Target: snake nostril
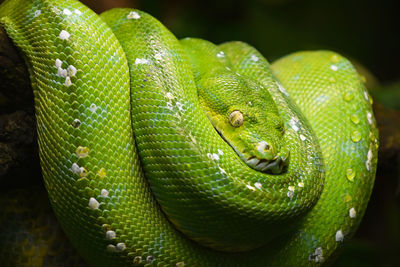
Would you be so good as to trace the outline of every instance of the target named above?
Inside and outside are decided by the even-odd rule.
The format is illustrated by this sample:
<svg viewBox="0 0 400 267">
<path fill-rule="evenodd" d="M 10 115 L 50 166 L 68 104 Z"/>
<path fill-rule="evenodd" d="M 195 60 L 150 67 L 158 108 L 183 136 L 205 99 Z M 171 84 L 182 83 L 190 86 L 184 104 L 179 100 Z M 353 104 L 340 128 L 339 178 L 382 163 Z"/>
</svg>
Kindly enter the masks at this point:
<svg viewBox="0 0 400 267">
<path fill-rule="evenodd" d="M 265 141 L 261 141 L 257 143 L 255 148 L 256 152 L 255 152 L 260 159 L 272 160 L 276 155 L 275 154 L 275 150 L 274 146 Z"/>
</svg>

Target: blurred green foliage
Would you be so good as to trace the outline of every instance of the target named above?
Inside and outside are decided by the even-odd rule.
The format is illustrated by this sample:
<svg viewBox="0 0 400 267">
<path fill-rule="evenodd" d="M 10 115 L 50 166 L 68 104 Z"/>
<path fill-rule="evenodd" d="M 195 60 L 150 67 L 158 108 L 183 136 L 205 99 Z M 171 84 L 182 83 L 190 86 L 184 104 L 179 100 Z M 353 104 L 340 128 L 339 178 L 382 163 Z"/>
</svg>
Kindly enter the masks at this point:
<svg viewBox="0 0 400 267">
<path fill-rule="evenodd" d="M 374 98 L 381 103 L 384 103 L 387 107 L 395 109 L 400 110 L 400 81 L 399 81 L 392 83 L 385 86 L 376 88 L 372 93 Z"/>
</svg>

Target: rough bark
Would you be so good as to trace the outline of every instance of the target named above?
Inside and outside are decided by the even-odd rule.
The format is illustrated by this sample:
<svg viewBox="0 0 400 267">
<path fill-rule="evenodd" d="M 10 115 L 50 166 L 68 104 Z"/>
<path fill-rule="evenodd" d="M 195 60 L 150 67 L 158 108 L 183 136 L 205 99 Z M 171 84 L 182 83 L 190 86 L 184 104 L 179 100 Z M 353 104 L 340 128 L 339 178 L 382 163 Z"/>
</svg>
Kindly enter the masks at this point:
<svg viewBox="0 0 400 267">
<path fill-rule="evenodd" d="M 3 28 L 0 27 L 0 131 L 0 181 L 4 186 L 1 188 L 16 187 L 37 183 L 40 177 L 40 170 L 37 149 L 36 133 L 32 90 L 30 84 L 29 73 L 25 66 L 23 58 L 7 36 Z"/>
</svg>

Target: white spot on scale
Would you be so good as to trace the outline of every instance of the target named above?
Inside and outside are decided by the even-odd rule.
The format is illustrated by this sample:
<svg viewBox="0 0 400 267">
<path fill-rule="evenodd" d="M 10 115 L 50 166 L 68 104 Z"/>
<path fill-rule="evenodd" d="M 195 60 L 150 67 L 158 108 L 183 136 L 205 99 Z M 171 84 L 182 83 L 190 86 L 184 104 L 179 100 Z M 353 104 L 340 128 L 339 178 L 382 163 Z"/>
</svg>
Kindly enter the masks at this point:
<svg viewBox="0 0 400 267">
<path fill-rule="evenodd" d="M 111 240 L 115 238 L 116 238 L 116 233 L 114 231 L 110 230 L 106 232 L 106 238 L 107 240 Z"/>
<path fill-rule="evenodd" d="M 71 77 L 75 76 L 77 72 L 77 70 L 73 65 L 69 65 L 67 69 L 67 75 Z"/>
<path fill-rule="evenodd" d="M 136 65 L 141 64 L 149 64 L 150 62 L 150 60 L 142 58 L 137 58 L 136 57 L 135 62 Z"/>
<path fill-rule="evenodd" d="M 315 261 L 317 263 L 322 263 L 324 260 L 323 254 L 323 250 L 322 247 L 317 247 L 319 248 L 316 248 L 314 252 L 309 256 L 309 261 Z"/>
<path fill-rule="evenodd" d="M 369 101 L 369 96 L 367 91 L 364 91 L 364 97 L 366 101 Z"/>
<path fill-rule="evenodd" d="M 76 9 L 75 8 L 74 13 L 79 16 L 83 14 L 82 13 L 80 10 Z"/>
<path fill-rule="evenodd" d="M 356 211 L 353 206 L 349 211 L 349 217 L 351 218 L 355 218 L 356 216 Z"/>
<path fill-rule="evenodd" d="M 291 121 L 290 119 L 289 124 L 293 130 L 297 132 L 299 129 L 298 125 L 297 127 L 297 123 L 295 119 L 296 118 L 291 118 Z"/>
<path fill-rule="evenodd" d="M 116 248 L 117 252 L 120 252 L 126 249 L 126 247 L 125 243 L 120 242 L 122 243 L 117 243 Z"/>
<path fill-rule="evenodd" d="M 342 232 L 342 230 L 338 230 L 335 235 L 335 240 L 338 242 L 342 242 L 344 240 L 344 236 Z"/>
<path fill-rule="evenodd" d="M 292 199 L 292 198 L 294 194 L 294 192 L 289 190 L 287 193 L 287 197 L 291 199 Z"/>
<path fill-rule="evenodd" d="M 304 186 L 304 182 L 299 182 L 298 185 L 299 187 L 303 188 Z"/>
<path fill-rule="evenodd" d="M 221 174 L 225 174 L 226 175 L 227 174 L 225 170 L 223 168 L 219 167 L 220 172 Z"/>
<path fill-rule="evenodd" d="M 176 105 L 177 106 L 179 111 L 182 111 L 183 109 L 183 104 L 179 102 L 177 102 Z"/>
<path fill-rule="evenodd" d="M 294 192 L 295 188 L 294 186 L 288 186 L 288 190 Z"/>
<path fill-rule="evenodd" d="M 255 55 L 251 55 L 250 59 L 255 62 L 256 62 L 260 59 Z"/>
<path fill-rule="evenodd" d="M 331 65 L 330 67 L 333 71 L 337 71 L 338 69 L 339 68 L 335 65 Z"/>
<path fill-rule="evenodd" d="M 139 19 L 140 17 L 140 16 L 137 12 L 133 11 L 132 11 L 127 15 L 127 19 Z"/>
<path fill-rule="evenodd" d="M 62 30 L 59 35 L 59 38 L 62 40 L 68 40 L 70 36 L 70 33 L 66 32 L 68 31 Z"/>
<path fill-rule="evenodd" d="M 77 163 L 73 163 L 71 169 L 74 173 L 79 174 L 82 172 L 82 171 L 78 164 Z"/>
<path fill-rule="evenodd" d="M 223 51 L 219 51 L 221 52 L 218 52 L 216 56 L 219 58 L 221 58 L 225 57 L 225 53 Z"/>
<path fill-rule="evenodd" d="M 34 17 L 38 17 L 41 13 L 41 10 L 36 10 L 34 14 Z"/>
<path fill-rule="evenodd" d="M 100 195 L 101 193 L 101 196 L 105 198 L 108 197 L 109 194 L 108 190 L 104 189 L 102 189 Z"/>
<path fill-rule="evenodd" d="M 67 71 L 66 69 L 62 69 L 61 67 L 59 68 L 58 69 L 57 75 L 60 77 L 62 77 L 66 78 L 67 76 Z"/>
<path fill-rule="evenodd" d="M 254 185 L 257 189 L 261 189 L 262 188 L 262 184 L 258 182 L 257 181 Z"/>
<path fill-rule="evenodd" d="M 72 84 L 71 80 L 69 76 L 68 75 L 65 79 L 65 86 L 68 87 L 72 85 Z"/>
<path fill-rule="evenodd" d="M 91 107 L 89 108 L 91 112 L 95 113 L 96 112 L 98 107 L 94 104 L 93 103 L 89 106 Z"/>
<path fill-rule="evenodd" d="M 370 112 L 367 112 L 367 117 L 368 123 L 372 125 L 373 124 L 372 115 Z"/>
<path fill-rule="evenodd" d="M 217 151 L 219 155 L 223 155 L 224 154 L 222 150 L 220 149 L 217 150 Z"/>
<path fill-rule="evenodd" d="M 373 157 L 373 153 L 371 149 L 370 148 L 367 154 L 367 161 L 365 163 L 366 167 L 368 171 L 371 171 L 371 162 Z"/>
<path fill-rule="evenodd" d="M 304 135 L 300 134 L 299 136 L 302 141 L 305 141 L 306 139 L 306 137 Z"/>
<path fill-rule="evenodd" d="M 68 15 L 66 16 L 72 15 L 72 12 L 68 9 L 66 7 L 63 11 L 63 14 Z"/>
<path fill-rule="evenodd" d="M 168 100 L 169 98 L 171 101 L 174 97 L 172 93 L 169 92 L 168 91 L 165 95 Z"/>
<path fill-rule="evenodd" d="M 99 203 L 95 198 L 91 197 L 89 200 L 89 204 L 88 204 L 91 209 L 98 209 L 100 204 Z"/>
<path fill-rule="evenodd" d="M 214 153 L 212 154 L 210 154 L 210 159 L 218 161 L 220 158 L 218 154 Z"/>
<path fill-rule="evenodd" d="M 62 61 L 61 60 L 57 58 L 55 62 L 55 65 L 57 68 L 61 68 L 62 64 Z"/>
</svg>

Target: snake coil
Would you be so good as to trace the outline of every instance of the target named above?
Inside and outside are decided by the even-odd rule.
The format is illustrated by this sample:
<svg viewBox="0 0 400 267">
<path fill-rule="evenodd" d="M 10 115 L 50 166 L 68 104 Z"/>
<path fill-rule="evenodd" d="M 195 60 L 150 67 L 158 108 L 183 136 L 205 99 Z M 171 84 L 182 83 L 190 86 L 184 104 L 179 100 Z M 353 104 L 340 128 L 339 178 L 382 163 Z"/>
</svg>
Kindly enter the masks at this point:
<svg viewBox="0 0 400 267">
<path fill-rule="evenodd" d="M 378 134 L 371 108 L 372 101 L 350 61 L 330 51 L 300 52 L 287 56 L 270 65 L 255 48 L 240 42 L 231 42 L 217 46 L 204 40 L 190 38 L 179 41 L 159 22 L 144 12 L 128 9 L 113 9 L 99 16 L 76 0 L 7 0 L 0 7 L 0 24 L 21 51 L 28 67 L 34 93 L 39 147 L 43 176 L 52 206 L 60 223 L 76 248 L 86 261 L 96 266 L 150 265 L 165 266 L 295 266 L 318 265 L 330 260 L 342 243 L 354 233 L 364 213 L 373 185 L 377 160 Z"/>
</svg>

